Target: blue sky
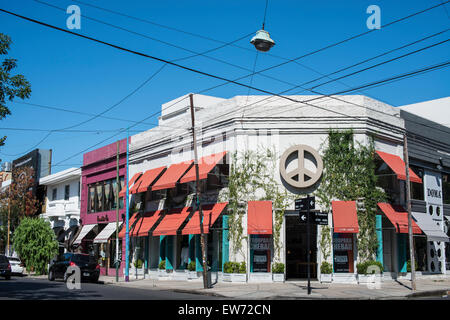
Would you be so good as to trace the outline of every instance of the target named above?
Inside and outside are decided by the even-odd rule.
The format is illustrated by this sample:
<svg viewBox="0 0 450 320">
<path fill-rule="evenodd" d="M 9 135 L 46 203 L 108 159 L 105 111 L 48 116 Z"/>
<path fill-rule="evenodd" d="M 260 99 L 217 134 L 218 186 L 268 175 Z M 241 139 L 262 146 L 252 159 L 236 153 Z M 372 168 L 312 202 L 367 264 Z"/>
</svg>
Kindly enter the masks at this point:
<svg viewBox="0 0 450 320">
<path fill-rule="evenodd" d="M 120 51 L 0 13 L 0 32 L 10 35 L 13 41 L 9 56 L 18 59 L 18 67 L 14 72 L 24 74 L 32 85 L 32 95 L 26 102 L 95 114 L 103 111 L 127 96 L 164 64 Z M 279 58 L 294 58 L 368 30 L 366 25 L 368 5 L 376 4 L 381 8 L 381 25 L 440 3 L 441 0 L 408 0 L 384 1 L 346 0 L 302 1 L 268 0 L 266 27 L 276 44 L 269 53 L 258 53 L 256 71 L 285 61 Z M 256 53 L 249 40 L 262 24 L 266 0 L 192 1 L 152 1 L 82 0 L 108 9 L 214 39 L 228 42 L 250 35 L 236 43 L 247 50 L 229 46 L 213 52 L 209 56 L 252 70 Z M 266 72 L 266 74 L 287 82 L 299 84 L 367 58 L 438 32 L 450 27 L 450 3 L 423 14 L 332 48 Z M 180 58 L 221 46 L 219 43 L 103 11 L 83 4 L 64 0 L 41 0 L 64 9 L 73 4 L 79 5 L 82 14 L 148 36 L 144 37 L 81 17 L 81 33 L 134 50 L 170 60 Z M 104 115 L 129 120 L 138 121 L 160 111 L 161 104 L 190 92 L 197 92 L 220 83 L 219 81 L 171 66 L 167 66 L 135 94 Z M 82 163 L 82 151 L 112 136 L 115 132 L 55 132 L 38 144 L 48 133 L 40 132 L 0 130 L 0 136 L 8 135 L 5 146 L 0 148 L 0 158 L 4 161 L 12 161 L 35 147 L 53 150 L 53 173 Z M 450 96 L 450 67 L 376 88 L 365 90 L 361 93 L 395 106 Z M 448 60 L 450 47 L 447 43 L 425 51 L 322 87 L 318 90 L 327 94 Z M 72 126 L 86 120 L 88 116 L 45 109 L 17 103 L 9 103 L 12 114 L 0 122 L 1 128 L 32 128 L 50 130 Z M 67 13 L 33 0 L 0 0 L 1 8 L 66 29 Z M 178 62 L 186 66 L 232 79 L 247 75 L 248 71 L 202 57 L 196 57 Z M 98 118 L 73 129 L 78 130 L 118 130 L 132 123 Z M 438 36 L 363 65 L 365 67 L 446 39 L 450 32 Z M 252 80 L 253 86 L 274 92 L 278 92 L 289 88 L 287 84 L 257 75 Z M 247 94 L 249 89 L 230 84 L 204 93 L 225 98 Z M 158 122 L 156 116 L 135 127 L 135 131 L 145 131 Z M 98 145 L 94 149 L 126 137 L 124 132 Z M 169 46 L 153 40 L 148 37 L 174 44 Z M 249 84 L 252 79 L 246 78 L 241 82 Z M 62 161 L 78 153 L 68 161 Z"/>
</svg>

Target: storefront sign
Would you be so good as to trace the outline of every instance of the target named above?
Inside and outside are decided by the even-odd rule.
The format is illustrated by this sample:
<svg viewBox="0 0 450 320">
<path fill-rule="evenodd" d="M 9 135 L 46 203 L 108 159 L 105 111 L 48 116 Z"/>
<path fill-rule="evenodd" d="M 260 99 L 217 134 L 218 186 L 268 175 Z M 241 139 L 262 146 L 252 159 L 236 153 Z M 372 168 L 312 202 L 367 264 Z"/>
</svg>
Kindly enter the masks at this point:
<svg viewBox="0 0 450 320">
<path fill-rule="evenodd" d="M 250 248 L 253 250 L 270 250 L 270 244 L 271 246 L 272 238 L 270 237 L 266 237 L 262 238 L 252 238 L 251 241 Z"/>
<path fill-rule="evenodd" d="M 107 215 L 103 216 L 97 216 L 97 222 L 105 222 L 109 221 L 109 219 Z"/>
<path fill-rule="evenodd" d="M 322 174 L 323 168 L 323 163 L 322 159 L 317 151 L 311 147 L 306 145 L 295 145 L 286 150 L 281 157 L 280 162 L 280 173 L 286 183 L 296 188 L 307 188 L 313 185 L 318 181 Z M 297 164 L 296 168 L 288 172 L 286 170 L 292 156 L 297 158 Z M 316 170 L 312 171 L 305 166 L 305 158 L 310 159 L 316 164 Z"/>
<path fill-rule="evenodd" d="M 333 240 L 334 272 L 341 273 L 353 272 L 353 234 L 334 233 Z"/>
<path fill-rule="evenodd" d="M 441 173 L 425 170 L 424 175 L 425 201 L 429 204 L 443 205 L 442 192 L 442 180 Z"/>
</svg>

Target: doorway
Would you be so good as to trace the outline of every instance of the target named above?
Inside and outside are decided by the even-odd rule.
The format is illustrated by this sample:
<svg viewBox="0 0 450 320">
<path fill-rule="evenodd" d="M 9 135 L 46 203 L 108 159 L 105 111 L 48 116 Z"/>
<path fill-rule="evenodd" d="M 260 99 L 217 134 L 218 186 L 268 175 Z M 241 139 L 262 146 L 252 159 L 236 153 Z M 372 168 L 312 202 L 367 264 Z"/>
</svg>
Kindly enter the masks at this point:
<svg viewBox="0 0 450 320">
<path fill-rule="evenodd" d="M 293 216 L 285 216 L 286 222 L 286 279 L 290 280 L 301 279 L 306 279 L 308 270 L 307 257 L 307 225 L 300 222 L 298 215 Z M 317 279 L 317 225 L 311 223 L 310 228 L 310 243 L 311 255 L 309 268 L 310 270 L 311 279 Z"/>
</svg>

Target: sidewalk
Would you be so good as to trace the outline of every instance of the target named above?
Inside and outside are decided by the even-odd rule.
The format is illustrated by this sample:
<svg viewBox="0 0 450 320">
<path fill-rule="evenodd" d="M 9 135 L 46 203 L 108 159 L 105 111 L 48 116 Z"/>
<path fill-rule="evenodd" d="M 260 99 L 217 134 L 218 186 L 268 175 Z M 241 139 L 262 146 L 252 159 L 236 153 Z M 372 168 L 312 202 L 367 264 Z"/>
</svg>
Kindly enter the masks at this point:
<svg viewBox="0 0 450 320">
<path fill-rule="evenodd" d="M 138 280 L 130 278 L 130 282 L 125 282 L 122 277 L 117 284 L 115 277 L 111 277 L 101 276 L 100 278 L 105 284 L 128 287 L 151 290 L 166 290 L 179 292 L 199 294 L 199 299 L 201 299 L 201 295 L 211 295 L 228 299 L 241 299 L 245 300 L 264 299 L 352 299 L 360 300 L 377 299 L 405 299 L 420 296 L 443 296 L 450 293 L 450 276 L 445 276 L 437 278 L 423 279 L 416 280 L 417 291 L 413 293 L 410 280 L 386 281 L 382 282 L 380 288 L 376 289 L 372 289 L 364 284 L 339 284 L 335 283 L 327 284 L 316 281 L 311 281 L 312 292 L 309 296 L 306 289 L 307 285 L 307 281 L 288 281 L 284 283 L 232 283 L 222 282 L 216 283 L 211 289 L 203 289 L 203 281 L 178 281 L 168 280 L 146 279 Z"/>
</svg>

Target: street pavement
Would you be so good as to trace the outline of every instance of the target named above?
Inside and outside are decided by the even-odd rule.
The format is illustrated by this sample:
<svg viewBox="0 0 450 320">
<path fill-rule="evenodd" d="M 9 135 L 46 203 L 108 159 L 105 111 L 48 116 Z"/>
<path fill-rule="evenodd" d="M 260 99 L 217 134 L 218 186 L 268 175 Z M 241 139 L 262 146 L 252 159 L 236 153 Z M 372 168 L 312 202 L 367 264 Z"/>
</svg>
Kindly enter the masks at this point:
<svg viewBox="0 0 450 320">
<path fill-rule="evenodd" d="M 395 280 L 383 281 L 378 288 L 364 284 L 355 284 L 321 283 L 317 281 L 311 281 L 312 293 L 307 295 L 307 281 L 287 281 L 283 283 L 236 283 L 218 282 L 208 289 L 203 289 L 203 282 L 198 280 L 190 281 L 182 281 L 147 279 L 136 280 L 131 278 L 129 283 L 120 278 L 118 283 L 114 277 L 100 277 L 104 283 L 125 288 L 135 288 L 157 290 L 167 290 L 182 293 L 195 293 L 201 295 L 200 299 L 210 296 L 221 297 L 227 299 L 261 300 L 268 299 L 286 300 L 295 299 L 336 299 L 369 300 L 415 299 L 428 298 L 445 299 L 450 292 L 450 275 L 440 275 L 416 280 L 416 292 L 411 291 L 411 280 Z"/>
<path fill-rule="evenodd" d="M 47 276 L 36 276 L 14 277 L 9 280 L 0 279 L 0 299 L 43 300 L 52 299 L 75 300 L 211 300 L 223 299 L 232 300 L 291 300 L 295 299 L 362 300 L 435 299 L 448 299 L 450 291 L 450 275 L 445 276 L 430 276 L 424 279 L 417 279 L 417 289 L 414 293 L 411 289 L 411 281 L 407 280 L 389 281 L 383 281 L 378 288 L 373 288 L 363 284 L 339 284 L 335 283 L 327 284 L 316 281 L 311 281 L 312 293 L 307 295 L 307 281 L 287 281 L 283 283 L 235 283 L 219 282 L 214 284 L 212 288 L 204 289 L 202 280 L 186 281 L 181 281 L 150 279 L 131 279 L 126 283 L 122 277 L 118 283 L 114 277 L 101 276 L 99 283 L 81 283 L 81 290 L 69 290 L 63 281 L 48 281 Z"/>
<path fill-rule="evenodd" d="M 9 280 L 0 279 L 0 300 L 195 300 L 200 298 L 198 294 L 176 292 L 172 290 L 151 290 L 133 287 L 126 288 L 117 286 L 107 285 L 101 282 L 97 283 L 81 283 L 81 289 L 75 289 L 69 290 L 63 281 L 49 281 L 46 276 L 42 276 L 36 277 L 32 276 L 16 277 L 14 276 Z M 217 297 L 204 297 L 205 299 L 221 299 Z"/>
</svg>

